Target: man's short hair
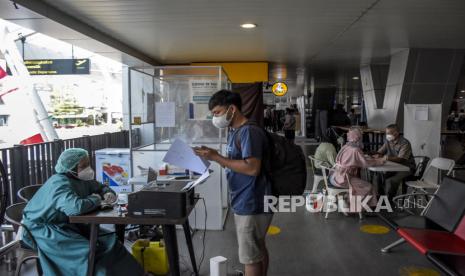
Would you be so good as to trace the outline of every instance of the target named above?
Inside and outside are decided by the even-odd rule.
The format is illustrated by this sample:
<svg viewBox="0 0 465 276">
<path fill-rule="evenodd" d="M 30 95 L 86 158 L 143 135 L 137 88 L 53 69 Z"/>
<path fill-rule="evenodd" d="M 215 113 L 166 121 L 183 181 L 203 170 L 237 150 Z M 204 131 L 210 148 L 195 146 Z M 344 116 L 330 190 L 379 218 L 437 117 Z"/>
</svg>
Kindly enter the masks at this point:
<svg viewBox="0 0 465 276">
<path fill-rule="evenodd" d="M 240 111 L 242 107 L 242 101 L 240 95 L 237 93 L 232 92 L 228 90 L 221 90 L 217 92 L 210 98 L 208 105 L 210 110 L 217 106 L 224 106 L 235 105 Z"/>
<path fill-rule="evenodd" d="M 391 124 L 387 126 L 386 129 L 391 129 L 397 131 L 395 132 L 400 132 L 399 128 L 397 124 Z"/>
</svg>

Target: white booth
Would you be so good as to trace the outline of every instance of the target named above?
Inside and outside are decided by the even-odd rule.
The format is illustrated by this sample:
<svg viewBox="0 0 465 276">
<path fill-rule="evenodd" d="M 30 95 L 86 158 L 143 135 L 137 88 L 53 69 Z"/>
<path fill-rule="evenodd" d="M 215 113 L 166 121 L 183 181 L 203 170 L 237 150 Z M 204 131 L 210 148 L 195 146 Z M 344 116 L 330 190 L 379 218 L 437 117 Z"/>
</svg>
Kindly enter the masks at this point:
<svg viewBox="0 0 465 276">
<path fill-rule="evenodd" d="M 168 66 L 164 67 L 129 68 L 129 95 L 130 137 L 131 173 L 136 177 L 146 173 L 147 168 L 150 167 L 157 171 L 166 169 L 166 165 L 162 160 L 173 141 L 178 137 L 191 146 L 204 145 L 216 149 L 225 155 L 226 141 L 226 130 L 219 130 L 212 125 L 208 102 L 212 94 L 221 89 L 230 89 L 231 84 L 226 74 L 220 66 Z M 195 192 L 205 199 L 206 211 L 201 199 L 189 218 L 191 226 L 197 229 L 222 230 L 226 219 L 228 208 L 228 196 L 226 179 L 224 171 L 218 164 L 212 162 L 210 168 L 213 172 L 205 183 L 195 187 Z M 171 168 L 168 164 L 168 173 L 183 174 L 182 170 Z M 207 214 L 207 219 L 205 224 L 205 214 Z"/>
</svg>

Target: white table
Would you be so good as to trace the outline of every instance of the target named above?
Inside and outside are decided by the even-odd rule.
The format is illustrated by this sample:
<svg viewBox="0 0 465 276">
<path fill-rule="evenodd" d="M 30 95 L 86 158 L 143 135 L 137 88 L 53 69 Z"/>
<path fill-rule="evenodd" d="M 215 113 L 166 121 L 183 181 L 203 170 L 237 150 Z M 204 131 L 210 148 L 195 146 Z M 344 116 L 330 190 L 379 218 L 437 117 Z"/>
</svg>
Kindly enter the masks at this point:
<svg viewBox="0 0 465 276">
<path fill-rule="evenodd" d="M 368 171 L 371 171 L 380 176 L 381 180 L 382 181 L 375 184 L 376 185 L 384 185 L 385 181 L 385 173 L 394 172 L 410 172 L 410 168 L 404 165 L 395 162 L 389 161 L 386 162 L 386 163 L 380 166 L 367 167 Z M 378 190 L 381 188 L 378 186 Z M 368 173 L 367 176 L 368 178 Z"/>
<path fill-rule="evenodd" d="M 369 171 L 385 173 L 383 172 L 409 172 L 410 170 L 410 168 L 406 166 L 395 162 L 389 161 L 386 162 L 386 163 L 380 166 L 367 167 Z"/>
</svg>

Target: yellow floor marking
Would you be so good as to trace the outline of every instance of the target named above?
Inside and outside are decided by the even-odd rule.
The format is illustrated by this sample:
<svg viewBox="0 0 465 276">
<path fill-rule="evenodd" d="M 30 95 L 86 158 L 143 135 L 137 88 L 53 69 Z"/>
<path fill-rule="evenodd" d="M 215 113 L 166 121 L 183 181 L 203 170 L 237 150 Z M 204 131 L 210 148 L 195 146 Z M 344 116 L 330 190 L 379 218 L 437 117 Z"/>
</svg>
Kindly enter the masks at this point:
<svg viewBox="0 0 465 276">
<path fill-rule="evenodd" d="M 410 266 L 412 267 L 405 267 L 401 268 L 399 272 L 400 276 L 440 276 L 440 273 L 435 270 L 430 268 L 418 267 Z"/>
<path fill-rule="evenodd" d="M 281 231 L 281 229 L 280 228 L 276 226 L 270 225 L 267 232 L 268 235 L 276 235 L 280 233 Z"/>
<path fill-rule="evenodd" d="M 380 225 L 363 225 L 360 227 L 360 231 L 364 232 L 362 233 L 373 234 L 385 234 L 389 233 L 390 229 L 387 227 Z"/>
</svg>

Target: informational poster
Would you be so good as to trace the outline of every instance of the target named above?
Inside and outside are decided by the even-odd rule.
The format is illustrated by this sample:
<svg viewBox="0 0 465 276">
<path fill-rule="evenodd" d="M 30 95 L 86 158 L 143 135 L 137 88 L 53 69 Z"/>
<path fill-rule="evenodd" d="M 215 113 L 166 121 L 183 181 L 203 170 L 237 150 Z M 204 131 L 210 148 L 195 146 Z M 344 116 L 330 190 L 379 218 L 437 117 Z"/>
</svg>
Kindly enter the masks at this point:
<svg viewBox="0 0 465 276">
<path fill-rule="evenodd" d="M 205 79 L 191 79 L 189 82 L 192 98 L 192 102 L 197 103 L 208 103 L 208 102 L 210 98 L 215 92 L 219 90 L 218 82 L 217 80 Z"/>
<path fill-rule="evenodd" d="M 420 121 L 428 121 L 428 106 L 415 106 L 415 120 Z"/>
<path fill-rule="evenodd" d="M 146 96 L 146 112 L 145 110 L 146 118 L 146 122 L 153 122 L 154 120 L 154 113 L 153 111 L 155 107 L 155 95 L 152 93 L 144 93 Z"/>
<path fill-rule="evenodd" d="M 157 102 L 155 105 L 155 121 L 156 127 L 175 127 L 175 103 L 173 102 Z"/>
<path fill-rule="evenodd" d="M 441 144 L 441 129 L 442 105 L 440 104 L 419 105 L 413 104 L 406 104 L 404 107 L 404 137 L 410 141 L 412 150 L 414 156 L 427 156 L 432 159 L 440 156 Z"/>
</svg>

